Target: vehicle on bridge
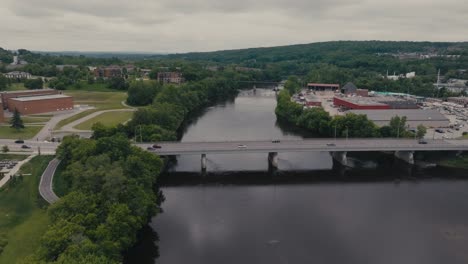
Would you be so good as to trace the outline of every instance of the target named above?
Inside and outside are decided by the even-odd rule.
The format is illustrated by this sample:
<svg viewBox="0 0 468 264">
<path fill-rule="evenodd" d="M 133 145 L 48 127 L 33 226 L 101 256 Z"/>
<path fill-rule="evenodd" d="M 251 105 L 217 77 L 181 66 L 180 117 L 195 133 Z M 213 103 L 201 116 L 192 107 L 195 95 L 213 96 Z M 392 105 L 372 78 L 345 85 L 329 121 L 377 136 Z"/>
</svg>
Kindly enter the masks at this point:
<svg viewBox="0 0 468 264">
<path fill-rule="evenodd" d="M 245 145 L 238 145 L 237 148 L 242 149 L 244 149 L 248 147 Z"/>
</svg>

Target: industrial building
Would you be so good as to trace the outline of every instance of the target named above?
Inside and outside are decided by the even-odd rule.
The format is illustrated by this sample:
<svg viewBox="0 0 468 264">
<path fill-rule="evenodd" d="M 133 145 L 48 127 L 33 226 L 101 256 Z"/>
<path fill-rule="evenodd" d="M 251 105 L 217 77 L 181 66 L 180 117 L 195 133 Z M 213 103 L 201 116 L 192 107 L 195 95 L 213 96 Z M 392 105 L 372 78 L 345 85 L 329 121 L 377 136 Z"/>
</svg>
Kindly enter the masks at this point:
<svg viewBox="0 0 468 264">
<path fill-rule="evenodd" d="M 405 116 L 407 119 L 406 124 L 411 128 L 415 128 L 419 125 L 423 125 L 428 128 L 449 127 L 450 122 L 449 119 L 442 114 L 438 110 L 428 109 L 424 110 L 420 109 L 391 109 L 387 110 L 382 110 L 378 111 L 368 110 L 350 110 L 349 112 L 357 114 L 363 114 L 367 116 L 369 120 L 373 121 L 376 125 L 380 126 L 389 125 L 390 120 L 394 117 L 397 116 L 401 117 Z"/>
<path fill-rule="evenodd" d="M 334 105 L 341 108 L 345 109 L 368 110 L 396 109 L 419 109 L 418 105 L 416 100 L 411 100 L 404 98 L 392 96 L 373 96 L 369 97 L 357 96 L 350 96 L 344 97 L 335 96 L 333 100 Z M 367 93 L 365 91 L 361 91 L 360 92 L 357 88 L 356 92 L 363 94 Z"/>
<path fill-rule="evenodd" d="M 9 107 L 8 102 L 10 98 L 17 98 L 33 96 L 50 95 L 59 94 L 59 91 L 58 91 L 54 89 L 38 89 L 36 90 L 32 90 L 14 91 L 2 92 L 1 94 L 3 109 L 9 109 Z"/>
<path fill-rule="evenodd" d="M 338 84 L 332 84 L 314 83 L 308 83 L 307 86 L 309 90 L 316 91 L 336 91 L 340 89 L 340 85 Z"/>
<path fill-rule="evenodd" d="M 32 96 L 12 98 L 8 99 L 8 108 L 11 113 L 16 109 L 23 115 L 45 113 L 49 112 L 73 110 L 73 97 L 61 94 L 51 94 L 53 95 L 48 95 Z"/>
</svg>

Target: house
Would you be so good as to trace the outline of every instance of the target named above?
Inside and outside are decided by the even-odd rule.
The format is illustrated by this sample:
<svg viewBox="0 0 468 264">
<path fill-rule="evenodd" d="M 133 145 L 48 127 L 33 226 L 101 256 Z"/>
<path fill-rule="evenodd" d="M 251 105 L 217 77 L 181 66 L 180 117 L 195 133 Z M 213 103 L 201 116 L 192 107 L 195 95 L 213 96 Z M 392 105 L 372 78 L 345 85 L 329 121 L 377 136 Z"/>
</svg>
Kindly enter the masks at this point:
<svg viewBox="0 0 468 264">
<path fill-rule="evenodd" d="M 167 84 L 180 84 L 184 82 L 184 77 L 183 79 L 182 73 L 178 72 L 158 72 L 157 76 L 157 80 L 162 83 Z"/>
<path fill-rule="evenodd" d="M 123 77 L 123 74 L 122 69 L 120 66 L 110 65 L 112 66 L 103 67 L 99 67 L 94 69 L 94 76 L 97 78 L 106 78 L 104 79 L 118 77 Z"/>
</svg>

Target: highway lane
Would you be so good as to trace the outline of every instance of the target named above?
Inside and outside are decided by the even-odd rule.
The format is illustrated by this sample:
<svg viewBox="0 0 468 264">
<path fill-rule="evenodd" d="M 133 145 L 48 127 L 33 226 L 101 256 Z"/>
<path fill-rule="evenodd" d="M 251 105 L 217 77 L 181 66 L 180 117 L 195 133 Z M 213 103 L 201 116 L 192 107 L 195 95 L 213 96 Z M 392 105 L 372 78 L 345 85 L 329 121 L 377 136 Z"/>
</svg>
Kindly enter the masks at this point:
<svg viewBox="0 0 468 264">
<path fill-rule="evenodd" d="M 307 139 L 305 140 L 289 140 L 276 143 L 269 141 L 243 141 L 221 142 L 163 142 L 155 143 L 162 147 L 151 151 L 161 155 L 203 154 L 214 153 L 249 153 L 282 152 L 297 152 L 320 151 L 417 151 L 459 151 L 468 151 L 468 140 L 428 140 L 426 144 L 419 144 L 418 140 L 412 139 L 336 139 Z M 146 149 L 152 144 L 137 144 L 142 148 Z"/>
<path fill-rule="evenodd" d="M 51 204 L 57 201 L 59 198 L 54 192 L 52 188 L 52 186 L 54 174 L 60 162 L 60 160 L 56 159 L 52 159 L 49 163 L 46 169 L 42 174 L 39 186 L 39 192 L 42 197 L 49 203 Z"/>
</svg>

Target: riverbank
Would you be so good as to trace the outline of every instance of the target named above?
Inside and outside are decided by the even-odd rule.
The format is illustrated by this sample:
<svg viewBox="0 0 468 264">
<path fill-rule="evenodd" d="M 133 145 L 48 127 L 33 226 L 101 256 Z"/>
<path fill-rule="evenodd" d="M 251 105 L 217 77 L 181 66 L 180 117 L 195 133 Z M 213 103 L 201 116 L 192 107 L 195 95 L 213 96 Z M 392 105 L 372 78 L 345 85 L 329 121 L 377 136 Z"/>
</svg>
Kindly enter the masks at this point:
<svg viewBox="0 0 468 264">
<path fill-rule="evenodd" d="M 440 166 L 452 168 L 467 169 L 468 171 L 468 154 L 465 153 L 461 155 L 450 159 L 445 159 L 441 161 L 438 162 L 439 167 Z"/>
</svg>

